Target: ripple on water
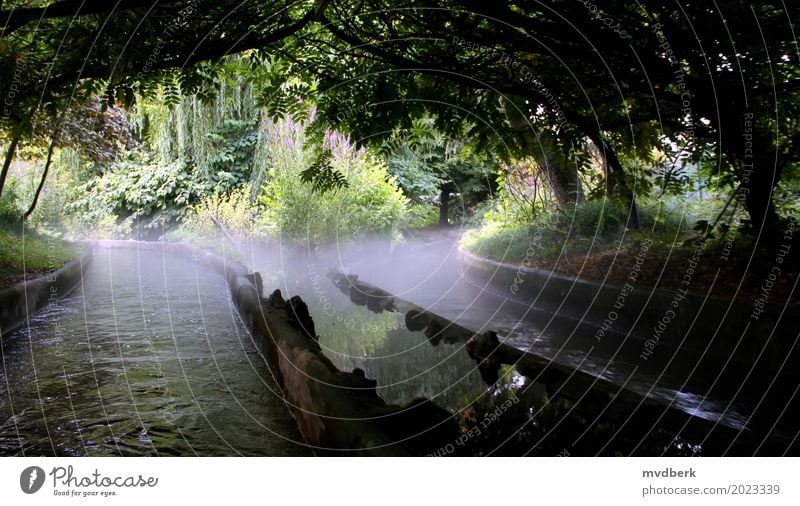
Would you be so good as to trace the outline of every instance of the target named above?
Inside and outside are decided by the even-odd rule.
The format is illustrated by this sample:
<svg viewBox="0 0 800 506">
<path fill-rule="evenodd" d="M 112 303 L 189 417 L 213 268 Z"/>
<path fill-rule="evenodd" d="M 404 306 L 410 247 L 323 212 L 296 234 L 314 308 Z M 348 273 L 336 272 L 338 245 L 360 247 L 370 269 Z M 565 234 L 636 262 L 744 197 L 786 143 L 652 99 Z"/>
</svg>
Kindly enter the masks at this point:
<svg viewBox="0 0 800 506">
<path fill-rule="evenodd" d="M 265 364 L 257 354 L 246 331 L 233 310 L 223 277 L 188 260 L 155 252 L 98 249 L 82 284 L 72 295 L 38 313 L 26 327 L 2 339 L 3 366 L 0 372 L 0 455 L 309 455 L 282 400 L 269 390 L 278 391 Z"/>
</svg>

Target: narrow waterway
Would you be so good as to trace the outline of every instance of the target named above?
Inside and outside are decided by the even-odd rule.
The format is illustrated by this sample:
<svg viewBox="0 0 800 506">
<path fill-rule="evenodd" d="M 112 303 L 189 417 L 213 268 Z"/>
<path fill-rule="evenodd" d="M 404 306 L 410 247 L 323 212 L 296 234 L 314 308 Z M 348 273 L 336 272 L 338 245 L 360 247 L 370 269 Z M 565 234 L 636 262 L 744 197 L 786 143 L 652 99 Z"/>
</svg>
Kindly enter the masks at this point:
<svg viewBox="0 0 800 506">
<path fill-rule="evenodd" d="M 81 284 L 71 294 L 36 315 L 28 326 L 2 338 L 2 368 L 0 372 L 0 455 L 228 455 L 281 456 L 310 454 L 277 390 L 276 384 L 235 310 L 222 275 L 184 257 L 154 251 L 98 248 Z"/>
<path fill-rule="evenodd" d="M 516 348 L 588 373 L 687 413 L 737 430 L 743 429 L 761 392 L 751 392 L 753 397 L 733 398 L 733 392 L 741 383 L 719 380 L 719 370 L 703 366 L 696 356 L 674 355 L 667 366 L 664 362 L 640 363 L 641 341 L 621 334 L 598 345 L 594 337 L 596 329 L 591 322 L 582 322 L 535 310 L 528 305 L 493 293 L 490 286 L 477 286 L 466 279 L 457 259 L 457 235 L 448 236 L 396 243 L 384 240 L 321 248 L 309 255 L 278 248 L 268 251 L 258 248 L 251 252 L 251 262 L 256 270 L 272 274 L 264 286 L 280 286 L 286 292 L 299 294 L 307 301 L 327 355 L 342 368 L 360 367 L 378 381 L 380 394 L 389 402 L 407 401 L 416 396 L 434 397 L 450 408 L 470 397 L 482 384 L 475 362 L 469 359 L 462 343 L 444 343 L 432 346 L 422 333 L 406 331 L 403 316 L 392 312 L 376 314 L 363 307 L 356 307 L 332 285 L 326 274 L 331 268 L 344 271 L 475 332 L 496 331 L 502 341 Z"/>
<path fill-rule="evenodd" d="M 3 338 L 0 377 L 0 455 L 309 455 L 267 368 L 233 306 L 223 277 L 189 258 L 135 249 L 98 249 L 82 284 L 69 296 L 36 315 L 27 327 Z M 383 240 L 301 249 L 278 245 L 244 245 L 243 259 L 249 268 L 262 274 L 266 294 L 279 287 L 285 296 L 300 295 L 309 307 L 324 354 L 341 370 L 363 369 L 367 377 L 377 381 L 377 393 L 388 403 L 403 404 L 427 397 L 462 419 L 487 399 L 520 396 L 519 412 L 495 427 L 501 441 L 487 441 L 485 452 L 508 440 L 511 454 L 553 454 L 585 436 L 584 427 L 537 434 L 535 412 L 542 404 L 540 391 L 513 367 L 504 367 L 502 381 L 495 383 L 482 375 L 478 364 L 467 353 L 464 341 L 436 338 L 406 327 L 405 315 L 389 310 L 379 311 L 353 303 L 328 277 L 331 269 L 347 272 L 477 333 L 494 329 L 501 341 L 526 352 L 583 371 L 685 413 L 737 431 L 746 430 L 760 392 L 732 379 L 720 380 L 717 369 L 699 367 L 696 358 L 678 356 L 668 364 L 636 364 L 640 343 L 623 335 L 593 347 L 591 323 L 555 317 L 466 281 L 458 265 L 456 238 L 427 238 L 398 243 Z M 676 437 L 682 427 L 667 427 L 664 441 L 654 426 L 638 426 L 621 451 L 634 451 L 646 436 L 653 441 L 644 454 L 658 454 L 664 446 L 683 452 L 688 442 Z M 583 451 L 609 454 L 612 450 L 591 446 Z M 792 426 L 792 418 L 777 418 L 777 426 Z M 699 451 L 701 440 L 692 440 L 689 455 Z M 777 416 L 771 410 L 763 415 L 770 424 Z"/>
<path fill-rule="evenodd" d="M 632 440 L 619 445 L 619 452 L 644 454 L 719 455 L 728 453 L 750 455 L 762 450 L 777 455 L 796 444 L 800 404 L 797 398 L 797 377 L 790 367 L 758 374 L 747 366 L 700 353 L 668 348 L 655 360 L 641 362 L 642 335 L 612 331 L 599 344 L 595 338 L 597 323 L 558 316 L 497 292 L 499 287 L 466 276 L 458 259 L 458 230 L 441 231 L 398 242 L 385 239 L 328 245 L 307 244 L 302 250 L 254 245 L 248 253 L 251 267 L 266 274 L 265 286 L 280 286 L 284 292 L 301 295 L 307 302 L 326 354 L 342 369 L 362 368 L 378 382 L 378 393 L 389 402 L 405 403 L 417 397 L 428 397 L 462 417 L 488 392 L 514 392 L 518 395 L 531 395 L 532 378 L 513 368 L 501 370 L 502 381 L 489 390 L 476 362 L 469 357 L 464 340 L 452 342 L 407 330 L 403 316 L 391 311 L 374 312 L 366 307 L 354 306 L 349 297 L 340 293 L 327 276 L 331 269 L 346 273 L 476 333 L 495 331 L 500 341 L 526 353 L 587 373 L 621 391 L 635 392 L 654 405 L 655 417 L 618 422 L 625 428 L 617 434 L 599 437 L 627 436 Z M 541 437 L 521 434 L 537 420 L 535 414 L 542 401 L 533 397 L 524 401 L 532 416 L 520 415 L 511 423 L 515 449 L 504 448 L 512 454 L 557 454 L 559 444 L 572 444 L 569 433 L 581 434 L 574 442 L 586 443 L 584 429 L 560 429 Z M 673 410 L 699 421 L 692 430 L 682 421 L 666 422 L 662 417 Z M 609 445 L 584 446 L 584 454 L 616 454 Z M 658 430 L 671 435 L 644 448 L 643 437 L 654 439 Z M 605 411 L 606 403 L 601 402 L 586 414 L 592 419 Z"/>
<path fill-rule="evenodd" d="M 459 265 L 457 239 L 447 237 L 434 241 L 413 242 L 395 248 L 395 254 L 383 256 L 381 261 L 348 263 L 348 269 L 359 274 L 360 279 L 377 284 L 400 297 L 405 298 L 469 329 L 479 332 L 495 330 L 502 341 L 516 348 L 580 370 L 690 414 L 737 429 L 744 427 L 754 404 L 759 399 L 731 399 L 730 383 L 723 382 L 711 389 L 718 370 L 699 367 L 697 356 L 674 355 L 667 366 L 665 361 L 645 363 L 638 359 L 643 343 L 632 335 L 618 334 L 599 343 L 594 337 L 597 328 L 592 322 L 560 317 L 551 313 L 537 310 L 525 303 L 496 293 L 497 289 L 484 281 L 476 283 L 465 276 Z"/>
</svg>

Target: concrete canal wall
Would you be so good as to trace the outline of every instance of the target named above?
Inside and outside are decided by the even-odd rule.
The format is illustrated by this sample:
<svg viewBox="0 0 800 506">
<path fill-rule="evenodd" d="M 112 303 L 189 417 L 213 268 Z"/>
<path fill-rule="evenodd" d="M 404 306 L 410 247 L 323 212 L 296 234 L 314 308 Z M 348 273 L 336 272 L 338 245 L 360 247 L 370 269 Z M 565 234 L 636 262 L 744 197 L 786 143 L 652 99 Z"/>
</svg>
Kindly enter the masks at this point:
<svg viewBox="0 0 800 506">
<path fill-rule="evenodd" d="M 678 349 L 724 361 L 753 365 L 755 357 L 761 357 L 757 367 L 765 369 L 780 366 L 794 345 L 797 330 L 800 326 L 797 315 L 782 311 L 782 307 L 767 307 L 753 319 L 754 305 L 747 301 L 731 298 L 706 297 L 684 292 L 657 290 L 638 285 L 621 286 L 582 280 L 549 271 L 502 263 L 475 255 L 461 249 L 459 253 L 459 263 L 466 278 L 473 284 L 492 293 L 562 317 L 584 321 L 597 326 L 600 337 L 622 339 L 627 335 L 642 341 L 643 355 L 657 348 Z"/>
<path fill-rule="evenodd" d="M 92 250 L 88 247 L 76 258 L 58 269 L 36 278 L 20 282 L 13 286 L 0 291 L 0 337 L 9 334 L 27 323 L 28 319 L 52 301 L 59 299 L 69 294 L 82 279 L 84 271 L 91 261 L 92 257 Z"/>
</svg>

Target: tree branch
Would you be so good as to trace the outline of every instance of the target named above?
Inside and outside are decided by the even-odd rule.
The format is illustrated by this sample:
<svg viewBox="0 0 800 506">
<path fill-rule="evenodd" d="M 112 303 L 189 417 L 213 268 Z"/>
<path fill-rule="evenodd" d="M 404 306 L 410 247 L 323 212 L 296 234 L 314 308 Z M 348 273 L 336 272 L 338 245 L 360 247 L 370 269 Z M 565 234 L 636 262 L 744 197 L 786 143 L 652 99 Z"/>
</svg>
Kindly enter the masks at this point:
<svg viewBox="0 0 800 506">
<path fill-rule="evenodd" d="M 159 3 L 160 0 L 118 0 L 116 4 L 108 0 L 61 0 L 40 8 L 14 8 L 0 12 L 0 25 L 5 27 L 0 33 L 0 37 L 5 37 L 30 22 L 65 17 L 76 17 L 113 11 L 118 12 L 150 6 Z"/>
</svg>

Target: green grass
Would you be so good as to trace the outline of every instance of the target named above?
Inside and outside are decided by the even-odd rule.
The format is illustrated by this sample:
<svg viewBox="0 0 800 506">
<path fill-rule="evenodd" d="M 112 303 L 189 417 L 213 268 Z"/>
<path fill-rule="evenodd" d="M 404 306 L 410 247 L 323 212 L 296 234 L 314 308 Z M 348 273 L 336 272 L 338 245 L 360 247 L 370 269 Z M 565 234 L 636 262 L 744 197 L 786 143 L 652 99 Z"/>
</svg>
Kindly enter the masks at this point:
<svg viewBox="0 0 800 506">
<path fill-rule="evenodd" d="M 31 274 L 46 272 L 52 269 L 57 269 L 78 256 L 80 252 L 80 246 L 58 238 L 34 233 L 27 233 L 23 236 L 7 230 L 0 229 L 0 286 L 6 286 L 22 280 L 23 276 L 30 279 Z"/>
<path fill-rule="evenodd" d="M 479 229 L 469 231 L 462 238 L 461 245 L 464 249 L 480 256 L 507 263 L 518 263 L 527 257 L 531 261 L 548 263 L 555 262 L 562 253 L 569 256 L 601 253 L 635 246 L 645 239 L 651 240 L 656 247 L 677 248 L 695 232 L 691 230 L 694 218 L 653 206 L 640 205 L 639 214 L 641 227 L 638 231 L 626 230 L 627 214 L 626 207 L 608 199 L 601 199 L 563 210 L 555 210 L 529 223 L 504 223 L 497 221 L 487 223 Z"/>
</svg>

